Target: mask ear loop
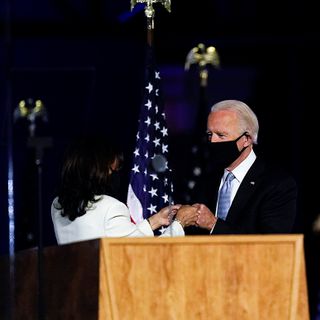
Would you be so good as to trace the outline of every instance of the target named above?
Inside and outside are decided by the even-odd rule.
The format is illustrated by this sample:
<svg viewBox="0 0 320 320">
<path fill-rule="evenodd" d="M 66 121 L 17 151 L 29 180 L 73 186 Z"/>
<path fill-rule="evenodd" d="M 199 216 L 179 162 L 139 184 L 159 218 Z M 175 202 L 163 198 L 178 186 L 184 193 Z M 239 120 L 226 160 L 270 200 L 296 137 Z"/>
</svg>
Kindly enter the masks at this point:
<svg viewBox="0 0 320 320">
<path fill-rule="evenodd" d="M 233 140 L 236 142 L 242 138 L 243 136 L 247 136 L 246 137 L 251 135 L 247 134 L 249 133 L 245 131 L 244 133 L 239 136 L 236 140 Z"/>
<path fill-rule="evenodd" d="M 251 137 L 247 131 L 246 131 L 236 139 L 236 142 L 239 140 L 244 136 L 247 138 L 247 142 L 249 137 L 250 139 Z M 249 145 L 246 146 L 243 146 L 243 147 L 240 151 L 241 154 Z"/>
<path fill-rule="evenodd" d="M 250 142 L 249 139 L 251 139 L 251 145 L 252 143 L 252 138 L 250 134 L 246 131 L 246 133 L 245 131 L 243 135 L 248 139 L 246 140 Z M 248 147 L 249 145 L 245 147 L 244 148 L 244 149 Z"/>
</svg>

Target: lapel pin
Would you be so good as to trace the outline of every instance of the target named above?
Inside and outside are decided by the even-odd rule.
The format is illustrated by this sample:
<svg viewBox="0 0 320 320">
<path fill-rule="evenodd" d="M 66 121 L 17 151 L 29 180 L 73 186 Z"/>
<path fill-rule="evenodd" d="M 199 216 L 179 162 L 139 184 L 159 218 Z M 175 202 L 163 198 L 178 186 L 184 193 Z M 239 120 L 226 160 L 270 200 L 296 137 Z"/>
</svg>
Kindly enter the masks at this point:
<svg viewBox="0 0 320 320">
<path fill-rule="evenodd" d="M 252 185 L 255 185 L 255 182 L 254 181 L 250 181 L 251 186 Z"/>
</svg>

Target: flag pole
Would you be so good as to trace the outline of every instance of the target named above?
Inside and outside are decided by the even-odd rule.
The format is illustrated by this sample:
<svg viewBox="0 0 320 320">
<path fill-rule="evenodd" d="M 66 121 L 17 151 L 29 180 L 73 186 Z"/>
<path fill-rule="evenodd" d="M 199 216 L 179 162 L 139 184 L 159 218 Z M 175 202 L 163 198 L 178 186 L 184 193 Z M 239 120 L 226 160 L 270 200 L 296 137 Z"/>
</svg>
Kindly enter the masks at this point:
<svg viewBox="0 0 320 320">
<path fill-rule="evenodd" d="M 198 107 L 192 141 L 190 160 L 189 162 L 191 167 L 188 169 L 187 178 L 184 194 L 184 201 L 188 202 L 197 200 L 196 190 L 196 186 L 200 181 L 208 172 L 206 157 L 206 139 L 205 135 L 207 116 L 208 116 L 207 105 L 207 92 L 209 69 L 210 64 L 213 68 L 220 69 L 220 59 L 216 48 L 212 46 L 206 47 L 203 43 L 199 43 L 196 47 L 192 48 L 187 55 L 185 63 L 185 70 L 189 71 L 193 64 L 197 68 L 199 76 L 199 96 Z"/>
<path fill-rule="evenodd" d="M 209 65 L 213 66 L 214 68 L 219 69 L 220 67 L 220 59 L 217 51 L 215 47 L 213 46 L 206 47 L 203 43 L 199 43 L 197 47 L 192 48 L 189 52 L 186 58 L 185 66 L 185 70 L 188 71 L 192 65 L 196 65 L 198 69 L 199 75 L 199 104 L 197 116 L 197 123 L 196 130 L 194 138 L 198 140 L 205 135 L 202 134 L 205 129 L 207 114 L 206 110 L 207 104 L 206 94 L 208 82 L 208 69 Z"/>
<path fill-rule="evenodd" d="M 132 11 L 136 4 L 139 3 L 144 3 L 145 5 L 145 10 L 144 8 L 145 15 L 147 19 L 147 42 L 150 47 L 152 47 L 153 43 L 153 36 L 154 24 L 155 10 L 153 6 L 153 4 L 157 3 L 161 3 L 168 11 L 169 12 L 171 12 L 171 0 L 131 0 L 131 11 Z"/>
<path fill-rule="evenodd" d="M 147 44 L 146 61 L 145 78 L 143 90 L 143 96 L 138 123 L 138 131 L 136 137 L 136 145 L 133 154 L 133 162 L 127 196 L 127 205 L 133 222 L 137 224 L 141 223 L 152 215 L 158 212 L 164 207 L 170 206 L 173 202 L 172 197 L 173 193 L 172 170 L 169 164 L 169 141 L 162 89 L 160 71 L 156 63 L 153 51 L 153 41 L 154 21 L 155 11 L 153 7 L 154 3 L 159 2 L 164 5 L 167 10 L 170 11 L 170 1 L 166 0 L 131 0 L 131 11 L 137 2 L 145 4 L 145 14 L 147 18 Z M 163 226 L 153 231 L 156 236 L 167 234 L 171 235 L 171 228 Z"/>
</svg>

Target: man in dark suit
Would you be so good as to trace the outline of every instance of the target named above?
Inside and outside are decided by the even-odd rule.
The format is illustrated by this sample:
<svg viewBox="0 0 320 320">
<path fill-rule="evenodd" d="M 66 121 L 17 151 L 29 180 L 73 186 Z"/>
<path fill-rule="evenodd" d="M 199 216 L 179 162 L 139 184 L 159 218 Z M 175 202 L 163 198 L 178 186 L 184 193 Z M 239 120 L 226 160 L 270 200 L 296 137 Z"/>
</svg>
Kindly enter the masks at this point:
<svg viewBox="0 0 320 320">
<path fill-rule="evenodd" d="M 278 168 L 268 166 L 255 152 L 253 147 L 257 142 L 259 128 L 258 119 L 252 110 L 243 102 L 236 100 L 225 100 L 213 105 L 207 123 L 208 144 L 212 166 L 215 170 L 215 175 L 209 176 L 202 186 L 202 192 L 198 192 L 201 196 L 199 202 L 190 207 L 186 207 L 182 210 L 197 210 L 199 214 L 196 227 L 190 227 L 185 230 L 186 234 L 251 234 L 290 233 L 293 229 L 296 214 L 297 186 L 295 181 L 290 175 Z M 232 176 L 227 187 L 229 191 L 227 195 L 223 195 L 227 176 Z"/>
</svg>

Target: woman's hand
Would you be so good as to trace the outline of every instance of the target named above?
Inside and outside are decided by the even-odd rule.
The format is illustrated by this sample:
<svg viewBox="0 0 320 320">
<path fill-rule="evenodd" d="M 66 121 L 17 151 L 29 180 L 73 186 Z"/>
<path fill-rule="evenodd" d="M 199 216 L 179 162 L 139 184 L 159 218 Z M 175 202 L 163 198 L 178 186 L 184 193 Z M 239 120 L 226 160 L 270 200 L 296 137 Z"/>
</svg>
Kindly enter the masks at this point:
<svg viewBox="0 0 320 320">
<path fill-rule="evenodd" d="M 158 229 L 162 226 L 169 226 L 171 223 L 178 210 L 181 206 L 180 204 L 175 204 L 177 205 L 171 205 L 163 208 L 157 213 L 149 217 L 148 220 L 151 226 L 152 230 Z"/>
</svg>

